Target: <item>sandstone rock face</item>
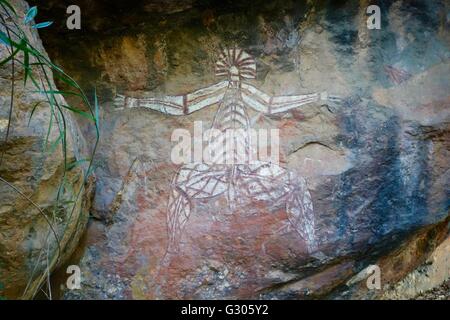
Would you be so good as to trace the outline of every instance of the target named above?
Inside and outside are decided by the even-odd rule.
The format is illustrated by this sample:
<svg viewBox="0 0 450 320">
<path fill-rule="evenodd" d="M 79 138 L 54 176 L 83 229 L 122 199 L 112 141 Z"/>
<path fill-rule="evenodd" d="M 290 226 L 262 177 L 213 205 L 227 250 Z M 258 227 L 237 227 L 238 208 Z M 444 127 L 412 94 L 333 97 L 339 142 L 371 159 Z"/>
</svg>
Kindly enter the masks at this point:
<svg viewBox="0 0 450 320">
<path fill-rule="evenodd" d="M 66 171 L 64 188 L 60 190 L 64 169 L 64 160 L 61 145 L 53 150 L 44 147 L 48 129 L 50 125 L 49 145 L 56 141 L 59 135 L 55 120 L 50 124 L 50 106 L 44 103 L 37 107 L 29 123 L 34 104 L 45 100 L 44 96 L 37 92 L 30 80 L 24 87 L 24 72 L 18 61 L 23 61 L 23 56 L 17 55 L 15 63 L 13 106 L 11 120 L 8 119 L 11 102 L 12 70 L 12 61 L 0 67 L 0 170 L 0 216 L 0 297 L 9 299 L 20 298 L 30 298 L 37 292 L 47 275 L 47 270 L 54 270 L 58 261 L 63 262 L 72 252 L 85 228 L 88 216 L 88 204 L 84 194 L 84 174 L 80 166 Z M 82 138 L 75 123 L 68 112 L 65 116 L 67 125 L 67 163 L 81 159 Z M 33 46 L 45 53 L 37 32 L 22 25 L 23 17 L 29 7 L 24 1 L 12 1 L 12 5 L 16 8 L 19 15 L 17 21 L 27 33 L 28 38 Z M 0 61 L 8 56 L 8 48 L 0 42 Z M 0 14 L 11 25 L 12 21 L 0 8 Z M 6 181 L 22 192 L 22 195 L 4 182 Z M 5 140 L 9 120 L 10 124 L 9 138 Z M 41 208 L 41 213 L 32 203 Z M 50 72 L 50 83 L 54 85 Z M 81 187 L 82 193 L 77 196 Z M 53 232 L 49 226 L 53 225 Z"/>
<path fill-rule="evenodd" d="M 94 203 L 94 220 L 89 229 L 85 251 L 79 263 L 82 273 L 81 290 L 66 290 L 64 297 L 68 299 L 99 298 L 125 299 L 230 298 L 377 298 L 422 263 L 438 244 L 448 237 L 450 84 L 448 76 L 450 68 L 448 5 L 445 1 L 398 1 L 381 6 L 382 26 L 380 30 L 368 30 L 366 22 L 368 1 L 350 1 L 344 4 L 316 4 L 310 1 L 253 1 L 216 5 L 193 1 L 162 2 L 144 1 L 131 9 L 116 1 L 90 3 L 80 3 L 83 13 L 83 30 L 70 32 L 62 28 L 45 31 L 44 39 L 51 56 L 86 87 L 97 85 L 102 98 L 101 121 L 102 140 L 96 163 L 97 188 Z M 165 255 L 170 236 L 167 218 L 172 179 L 180 166 L 171 162 L 172 132 L 179 127 L 193 132 L 194 121 L 202 121 L 204 129 L 210 126 L 218 106 L 214 105 L 186 115 L 174 116 L 142 108 L 116 110 L 112 100 L 118 93 L 134 97 L 157 97 L 184 94 L 220 81 L 213 73 L 221 47 L 241 47 L 256 59 L 256 79 L 248 80 L 251 85 L 273 96 L 323 92 L 342 97 L 341 103 L 314 102 L 284 113 L 269 115 L 248 110 L 253 128 L 280 129 L 280 166 L 306 179 L 313 206 L 314 231 L 317 248 L 309 253 L 304 239 L 296 232 L 285 227 L 289 216 L 285 206 L 263 205 L 255 200 L 228 210 L 225 195 L 193 201 L 191 213 L 182 234 L 178 253 Z M 382 284 L 381 290 L 367 290 L 364 270 L 374 263 L 381 268 Z M 65 1 L 50 1 L 42 8 L 47 14 L 56 16 L 64 10 Z M 74 51 L 60 50 L 63 46 L 78 49 Z"/>
<path fill-rule="evenodd" d="M 409 274 L 392 289 L 385 292 L 383 298 L 390 299 L 409 299 L 414 298 L 419 294 L 429 291 L 434 288 L 439 286 L 450 278 L 450 238 L 448 238 L 439 245 L 430 257 L 428 257 L 426 262 L 418 268 Z M 445 294 L 438 298 L 448 298 L 448 286 L 447 288 L 447 292 L 442 292 Z M 443 286 L 445 289 L 445 284 Z"/>
</svg>

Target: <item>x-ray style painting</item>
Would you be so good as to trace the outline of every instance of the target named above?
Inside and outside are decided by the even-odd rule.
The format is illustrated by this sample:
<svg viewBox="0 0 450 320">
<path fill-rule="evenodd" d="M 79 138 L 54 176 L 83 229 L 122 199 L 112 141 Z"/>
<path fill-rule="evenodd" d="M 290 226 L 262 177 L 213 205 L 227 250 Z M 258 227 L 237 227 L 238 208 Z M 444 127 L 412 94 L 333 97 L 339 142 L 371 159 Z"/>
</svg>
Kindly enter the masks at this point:
<svg viewBox="0 0 450 320">
<path fill-rule="evenodd" d="M 213 157 L 209 163 L 190 163 L 183 165 L 175 175 L 171 184 L 167 210 L 167 217 L 169 244 L 167 254 L 177 253 L 183 231 L 191 216 L 195 214 L 193 205 L 196 200 L 208 199 L 225 195 L 231 213 L 235 212 L 237 207 L 247 205 L 253 201 L 262 201 L 270 208 L 284 206 L 287 214 L 286 228 L 297 232 L 305 242 L 309 253 L 316 249 L 317 243 L 312 200 L 305 179 L 275 163 L 259 161 L 237 161 L 231 164 L 220 161 Z M 241 136 L 235 138 L 245 152 L 245 159 L 249 159 L 248 155 L 252 152 L 249 133 L 250 123 L 247 108 L 266 114 L 278 114 L 317 101 L 338 99 L 323 93 L 317 93 L 304 95 L 270 96 L 245 81 L 256 78 L 256 60 L 240 48 L 224 49 L 215 66 L 215 75 L 226 79 L 208 87 L 187 94 L 154 98 L 136 98 L 119 95 L 115 101 L 116 108 L 146 108 L 158 111 L 168 115 L 182 116 L 212 105 L 220 104 L 211 126 L 224 134 L 229 129 L 240 132 Z M 216 157 L 223 156 L 218 148 L 223 146 L 221 138 L 214 137 L 207 142 Z M 236 153 L 230 157 L 240 157 Z"/>
</svg>

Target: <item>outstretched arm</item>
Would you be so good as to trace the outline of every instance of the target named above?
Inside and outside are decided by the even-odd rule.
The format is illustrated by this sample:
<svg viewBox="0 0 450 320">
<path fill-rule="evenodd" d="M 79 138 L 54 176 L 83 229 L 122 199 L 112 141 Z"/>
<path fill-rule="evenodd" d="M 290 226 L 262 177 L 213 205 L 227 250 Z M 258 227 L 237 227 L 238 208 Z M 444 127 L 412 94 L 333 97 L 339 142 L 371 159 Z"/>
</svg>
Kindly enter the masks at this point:
<svg viewBox="0 0 450 320">
<path fill-rule="evenodd" d="M 242 83 L 241 89 L 243 101 L 250 107 L 260 112 L 271 114 L 280 113 L 309 103 L 323 101 L 329 101 L 336 102 L 340 100 L 338 97 L 330 96 L 325 92 L 303 95 L 275 96 L 270 96 L 251 85 Z"/>
<path fill-rule="evenodd" d="M 223 81 L 214 85 L 183 95 L 146 98 L 136 98 L 119 95 L 115 98 L 114 103 L 116 109 L 133 108 L 146 108 L 158 111 L 166 114 L 175 115 L 180 115 L 189 114 L 203 108 L 220 102 L 228 85 L 228 81 Z"/>
</svg>

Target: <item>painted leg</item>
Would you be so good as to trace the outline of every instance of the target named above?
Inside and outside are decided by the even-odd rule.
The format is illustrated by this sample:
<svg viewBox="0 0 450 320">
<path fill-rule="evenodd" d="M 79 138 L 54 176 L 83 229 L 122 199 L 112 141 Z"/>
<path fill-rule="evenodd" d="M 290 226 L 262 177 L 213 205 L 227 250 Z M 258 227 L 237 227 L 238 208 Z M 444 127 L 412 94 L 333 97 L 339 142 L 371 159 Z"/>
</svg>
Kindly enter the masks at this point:
<svg viewBox="0 0 450 320">
<path fill-rule="evenodd" d="M 179 252 L 179 247 L 183 231 L 192 211 L 192 200 L 210 198 L 221 194 L 226 191 L 227 182 L 226 179 L 226 172 L 220 167 L 209 166 L 205 164 L 187 164 L 181 168 L 175 176 L 171 186 L 171 191 L 168 204 L 167 214 L 168 240 L 168 244 L 165 256 L 162 262 L 167 262 L 170 254 Z"/>
<path fill-rule="evenodd" d="M 190 201 L 184 193 L 177 187 L 172 188 L 168 206 L 167 219 L 168 233 L 169 239 L 167 251 L 169 253 L 175 253 L 179 252 L 179 245 L 184 227 L 189 218 L 191 212 L 191 208 Z"/>
<path fill-rule="evenodd" d="M 290 185 L 292 189 L 287 199 L 286 205 L 286 209 L 290 223 L 296 232 L 303 238 L 306 243 L 308 252 L 310 253 L 317 250 L 317 242 L 315 238 L 315 227 L 313 207 L 311 196 L 307 188 L 305 179 L 296 176 L 292 173 L 290 175 Z"/>
</svg>

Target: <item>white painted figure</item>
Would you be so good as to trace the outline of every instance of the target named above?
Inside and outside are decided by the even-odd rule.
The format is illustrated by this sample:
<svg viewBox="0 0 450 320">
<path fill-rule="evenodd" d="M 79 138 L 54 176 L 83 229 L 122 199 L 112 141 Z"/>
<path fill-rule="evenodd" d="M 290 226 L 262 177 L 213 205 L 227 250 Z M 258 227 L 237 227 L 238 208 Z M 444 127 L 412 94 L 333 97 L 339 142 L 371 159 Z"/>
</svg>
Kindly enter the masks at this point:
<svg viewBox="0 0 450 320">
<path fill-rule="evenodd" d="M 260 201 L 270 208 L 284 206 L 289 220 L 285 229 L 296 231 L 305 242 L 308 252 L 313 252 L 317 247 L 313 206 L 305 179 L 273 163 L 258 161 L 247 161 L 252 152 L 249 133 L 250 122 L 246 109 L 248 107 L 265 114 L 274 114 L 284 112 L 311 103 L 322 101 L 339 101 L 339 98 L 328 96 L 327 92 L 302 95 L 270 96 L 243 80 L 256 78 L 256 62 L 254 58 L 241 49 L 225 49 L 216 65 L 215 76 L 223 76 L 227 79 L 205 88 L 184 95 L 168 96 L 157 98 L 135 98 L 119 95 L 115 101 L 115 106 L 120 109 L 125 108 L 147 108 L 171 115 L 185 115 L 215 104 L 220 104 L 212 125 L 213 129 L 217 129 L 224 134 L 218 137 L 212 137 L 208 142 L 212 155 L 213 161 L 208 163 L 191 163 L 182 166 L 172 180 L 167 216 L 169 242 L 167 254 L 178 252 L 184 228 L 193 211 L 193 204 L 195 200 L 226 196 L 231 215 L 240 206 L 247 205 L 253 201 Z M 225 132 L 230 129 L 241 134 L 234 136 L 236 144 L 242 144 L 240 150 L 244 150 L 244 157 L 236 152 L 226 154 L 227 157 L 241 158 L 234 162 L 215 161 L 213 157 L 221 158 Z"/>
</svg>

